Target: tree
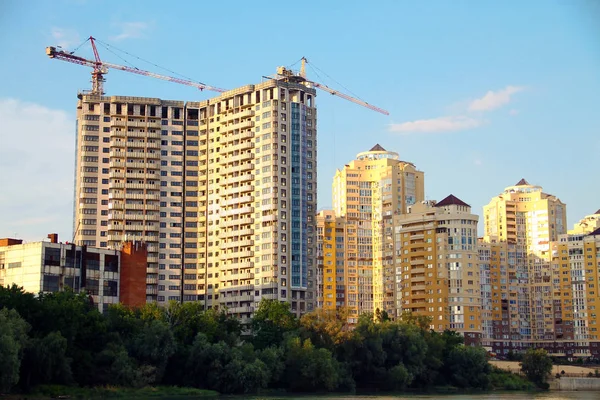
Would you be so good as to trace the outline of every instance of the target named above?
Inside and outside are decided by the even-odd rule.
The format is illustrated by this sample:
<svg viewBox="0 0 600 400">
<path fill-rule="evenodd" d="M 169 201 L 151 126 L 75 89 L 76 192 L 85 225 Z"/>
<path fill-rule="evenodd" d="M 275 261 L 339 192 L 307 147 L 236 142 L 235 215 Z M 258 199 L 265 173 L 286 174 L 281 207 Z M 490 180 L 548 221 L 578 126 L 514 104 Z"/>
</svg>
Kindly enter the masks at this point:
<svg viewBox="0 0 600 400">
<path fill-rule="evenodd" d="M 338 362 L 334 359 L 329 351 L 323 348 L 319 349 L 315 348 L 308 338 L 303 343 L 299 337 L 289 337 L 285 343 L 286 353 L 286 358 L 285 381 L 289 389 L 294 392 L 331 391 L 337 388 L 339 384 L 339 367 Z"/>
<path fill-rule="evenodd" d="M 252 320 L 252 325 L 253 343 L 257 349 L 263 349 L 272 345 L 277 345 L 283 342 L 284 337 L 284 333 L 292 331 L 298 328 L 298 321 L 294 315 L 290 311 L 290 304 L 274 300 L 263 299 L 260 303 Z"/>
<path fill-rule="evenodd" d="M 133 340 L 130 353 L 141 365 L 154 371 L 153 377 L 149 383 L 159 383 L 162 378 L 170 356 L 175 352 L 175 346 L 173 334 L 165 322 L 158 320 L 154 320 L 149 322 Z"/>
<path fill-rule="evenodd" d="M 41 384 L 48 383 L 69 384 L 73 383 L 71 364 L 71 359 L 66 354 L 68 345 L 66 339 L 62 336 L 60 332 L 52 332 L 42 338 L 37 338 L 31 339 L 24 353 L 21 371 L 21 388 L 26 390 L 34 386 Z"/>
<path fill-rule="evenodd" d="M 348 315 L 347 310 L 326 310 L 320 308 L 302 316 L 300 320 L 301 332 L 301 337 L 311 339 L 312 343 L 319 347 L 324 347 L 334 352 L 335 347 L 350 337 L 351 333 L 350 327 L 347 321 Z"/>
<path fill-rule="evenodd" d="M 521 371 L 525 374 L 527 378 L 541 388 L 547 389 L 548 387 L 547 379 L 551 372 L 552 368 L 552 361 L 545 349 L 537 349 L 529 348 L 523 357 L 521 364 Z"/>
<path fill-rule="evenodd" d="M 27 333 L 29 329 L 29 325 L 20 316 L 15 310 L 10 310 L 3 308 L 0 312 L 0 393 L 7 393 L 19 380 L 22 352 L 27 342 Z"/>
<path fill-rule="evenodd" d="M 490 379 L 491 367 L 488 361 L 487 353 L 482 347 L 460 346 L 451 350 L 447 362 L 447 366 L 450 373 L 450 378 L 451 384 L 461 388 L 471 388 L 488 389 L 490 385 Z"/>
</svg>

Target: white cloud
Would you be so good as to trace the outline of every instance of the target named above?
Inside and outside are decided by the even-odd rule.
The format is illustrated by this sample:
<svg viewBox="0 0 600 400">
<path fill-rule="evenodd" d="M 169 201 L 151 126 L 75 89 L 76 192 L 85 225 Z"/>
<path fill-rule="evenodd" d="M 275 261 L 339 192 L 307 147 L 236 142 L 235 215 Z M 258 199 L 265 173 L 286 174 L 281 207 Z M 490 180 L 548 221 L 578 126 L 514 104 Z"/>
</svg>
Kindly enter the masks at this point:
<svg viewBox="0 0 600 400">
<path fill-rule="evenodd" d="M 523 90 L 523 87 L 513 86 L 507 86 L 507 87 L 498 91 L 489 91 L 482 97 L 473 101 L 469 104 L 468 111 L 489 111 L 500 107 L 504 105 L 509 103 L 512 95 L 517 93 Z"/>
<path fill-rule="evenodd" d="M 80 44 L 82 41 L 77 31 L 70 29 L 55 27 L 51 28 L 51 35 L 54 41 L 54 44 L 63 48 L 64 49 L 70 49 Z"/>
<path fill-rule="evenodd" d="M 388 131 L 403 133 L 428 133 L 457 131 L 473 129 L 485 124 L 487 122 L 479 117 L 473 117 L 472 112 L 486 112 L 500 107 L 510 102 L 512 95 L 524 90 L 524 87 L 514 86 L 509 86 L 496 92 L 490 90 L 481 98 L 468 102 L 462 102 L 456 103 L 450 106 L 448 111 L 453 115 L 421 120 L 409 121 L 397 124 L 391 124 Z M 516 115 L 520 112 L 514 108 L 509 111 L 509 115 Z M 459 115 L 466 111 L 468 115 Z"/>
<path fill-rule="evenodd" d="M 139 22 L 124 22 L 114 23 L 113 25 L 120 30 L 120 33 L 114 36 L 111 36 L 110 39 L 114 41 L 122 41 L 122 40 L 139 38 L 143 37 L 146 31 L 150 28 L 150 24 L 146 22 Z"/>
<path fill-rule="evenodd" d="M 0 100 L 0 172 L 0 237 L 11 237 L 15 236 L 31 241 L 44 239 L 48 233 L 58 232 L 64 240 L 70 240 L 72 231 L 72 214 L 75 138 L 75 127 L 74 118 L 64 111 L 48 108 L 38 104 L 5 98 Z"/>
<path fill-rule="evenodd" d="M 389 129 L 391 132 L 406 133 L 425 133 L 446 132 L 472 129 L 482 125 L 484 121 L 464 116 L 450 116 L 446 117 L 440 117 L 432 119 L 428 119 L 411 121 L 390 125 Z"/>
</svg>

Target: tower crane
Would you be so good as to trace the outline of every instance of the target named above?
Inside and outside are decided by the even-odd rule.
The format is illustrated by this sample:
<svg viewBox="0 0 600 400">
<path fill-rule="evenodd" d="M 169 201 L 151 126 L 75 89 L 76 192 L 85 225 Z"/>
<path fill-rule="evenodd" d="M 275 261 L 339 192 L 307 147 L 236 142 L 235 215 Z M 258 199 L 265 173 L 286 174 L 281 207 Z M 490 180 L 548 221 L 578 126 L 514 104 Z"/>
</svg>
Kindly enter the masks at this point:
<svg viewBox="0 0 600 400">
<path fill-rule="evenodd" d="M 289 80 L 298 82 L 302 82 L 308 86 L 313 86 L 331 94 L 352 102 L 385 115 L 389 115 L 389 112 L 381 108 L 375 106 L 364 101 L 350 96 L 346 94 L 331 88 L 323 84 L 306 79 L 306 64 L 308 64 L 308 60 L 304 57 L 301 58 L 301 68 L 299 74 L 295 75 L 292 71 L 283 67 L 278 67 L 277 76 L 281 79 Z"/>
<path fill-rule="evenodd" d="M 66 52 L 62 50 L 58 50 L 56 47 L 50 46 L 46 48 L 46 54 L 52 59 L 56 59 L 94 68 L 91 74 L 92 76 L 92 85 L 91 94 L 104 95 L 103 84 L 105 81 L 104 76 L 110 68 L 164 80 L 198 88 L 200 90 L 209 90 L 223 93 L 226 89 L 223 89 L 184 79 L 162 75 L 139 69 L 106 62 L 101 60 L 95 43 L 95 38 L 91 36 L 88 39 L 91 44 L 95 60 L 89 60 L 75 55 L 71 52 Z"/>
<path fill-rule="evenodd" d="M 75 52 L 67 52 L 56 47 L 50 46 L 46 48 L 46 54 L 52 59 L 56 59 L 94 68 L 91 74 L 92 76 L 92 85 L 91 94 L 104 95 L 104 90 L 103 85 L 105 81 L 104 75 L 107 74 L 109 69 L 115 69 L 140 75 L 147 76 L 168 81 L 193 87 L 195 87 L 200 90 L 209 90 L 222 93 L 227 90 L 193 81 L 159 74 L 132 67 L 125 66 L 102 61 L 100 57 L 95 43 L 96 39 L 91 36 L 85 41 L 89 40 L 94 54 L 94 60 L 90 60 L 73 54 Z M 316 87 L 326 92 L 385 115 L 389 115 L 389 112 L 383 109 L 329 87 L 323 84 L 310 80 L 306 79 L 306 65 L 309 61 L 302 56 L 300 73 L 296 74 L 292 71 L 284 67 L 278 67 L 277 73 L 272 79 L 289 81 L 303 84 L 308 87 Z"/>
</svg>

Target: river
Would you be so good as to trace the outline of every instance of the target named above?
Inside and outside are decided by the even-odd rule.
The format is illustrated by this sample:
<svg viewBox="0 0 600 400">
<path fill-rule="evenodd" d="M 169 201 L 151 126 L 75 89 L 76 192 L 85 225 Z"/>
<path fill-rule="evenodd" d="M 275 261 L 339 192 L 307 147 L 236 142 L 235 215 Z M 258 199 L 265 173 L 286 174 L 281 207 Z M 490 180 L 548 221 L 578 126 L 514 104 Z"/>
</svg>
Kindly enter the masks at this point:
<svg viewBox="0 0 600 400">
<path fill-rule="evenodd" d="M 450 395 L 400 395 L 396 396 L 390 395 L 384 395 L 380 396 L 374 395 L 348 395 L 314 396 L 309 395 L 305 396 L 253 396 L 244 398 L 250 400 L 310 400 L 314 399 L 323 400 L 421 400 L 428 399 L 457 400 L 522 400 L 526 399 L 537 400 L 596 400 L 600 399 L 600 392 L 584 392 L 580 391 L 574 392 L 552 391 L 540 393 L 529 393 L 525 392 L 511 393 L 470 394 Z"/>
</svg>

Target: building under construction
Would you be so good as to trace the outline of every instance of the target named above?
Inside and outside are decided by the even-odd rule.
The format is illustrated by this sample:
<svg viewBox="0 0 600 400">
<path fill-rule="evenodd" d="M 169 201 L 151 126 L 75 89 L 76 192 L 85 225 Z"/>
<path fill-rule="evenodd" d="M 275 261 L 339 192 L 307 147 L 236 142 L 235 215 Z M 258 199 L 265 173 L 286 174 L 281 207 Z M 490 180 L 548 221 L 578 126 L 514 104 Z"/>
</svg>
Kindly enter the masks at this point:
<svg viewBox="0 0 600 400">
<path fill-rule="evenodd" d="M 202 102 L 167 101 L 158 99 L 84 94 L 79 95 L 75 227 L 77 243 L 117 249 L 124 240 L 136 238 L 148 243 L 147 299 L 162 302 L 171 300 L 202 301 L 209 307 L 219 305 L 245 318 L 250 315 L 256 302 L 265 297 L 289 301 L 295 311 L 302 312 L 312 307 L 311 282 L 315 253 L 314 215 L 316 208 L 316 124 L 315 91 L 299 83 L 271 80 L 257 85 L 250 85 L 224 93 L 213 99 Z"/>
<path fill-rule="evenodd" d="M 77 244 L 118 249 L 123 241 L 135 239 L 148 243 L 148 257 L 146 297 L 148 301 L 202 301 L 206 307 L 226 308 L 244 321 L 250 317 L 259 301 L 266 298 L 289 302 L 293 312 L 300 314 L 314 308 L 313 283 L 316 258 L 317 120 L 315 100 L 317 88 L 383 114 L 387 111 L 307 79 L 305 57 L 298 73 L 280 66 L 276 74 L 260 83 L 227 91 L 200 83 L 166 76 L 102 61 L 96 47 L 96 39 L 89 37 L 95 59 L 89 60 L 52 47 L 45 49 L 50 58 L 92 67 L 92 91 L 79 94 L 77 110 L 77 164 L 74 232 Z M 103 85 L 107 67 L 221 93 L 216 97 L 202 102 L 191 102 L 120 96 L 105 96 Z"/>
</svg>

